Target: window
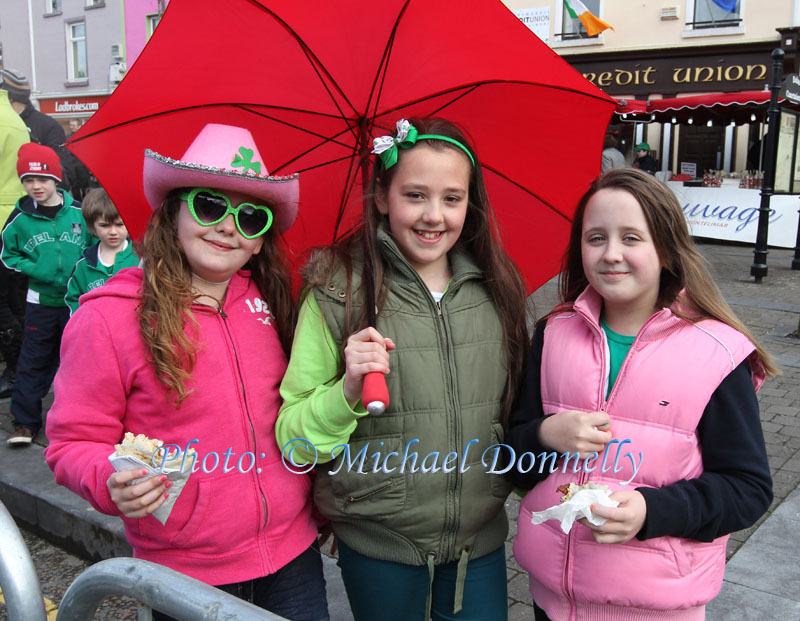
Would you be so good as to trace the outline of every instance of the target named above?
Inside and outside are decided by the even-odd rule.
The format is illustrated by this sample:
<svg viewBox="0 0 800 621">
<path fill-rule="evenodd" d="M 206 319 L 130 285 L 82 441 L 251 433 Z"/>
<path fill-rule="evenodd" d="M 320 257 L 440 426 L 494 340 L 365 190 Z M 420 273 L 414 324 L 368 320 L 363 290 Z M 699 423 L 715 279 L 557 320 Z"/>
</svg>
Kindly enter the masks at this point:
<svg viewBox="0 0 800 621">
<path fill-rule="evenodd" d="M 561 7 L 561 25 L 560 32 L 556 32 L 555 37 L 561 37 L 561 41 L 568 40 L 590 38 L 581 22 L 577 19 L 571 17 L 564 3 L 560 1 Z M 596 16 L 600 17 L 600 0 L 584 0 L 583 4 L 585 5 L 589 12 Z M 591 38 L 597 38 L 597 34 L 596 36 Z"/>
<path fill-rule="evenodd" d="M 88 73 L 86 47 L 86 41 L 85 22 L 81 20 L 66 24 L 68 79 L 70 81 L 84 80 L 88 78 Z"/>
<path fill-rule="evenodd" d="M 60 14 L 62 12 L 61 5 L 61 0 L 45 0 L 45 14 L 48 15 Z"/>
<path fill-rule="evenodd" d="M 744 12 L 743 7 L 745 0 L 687 0 L 686 11 L 687 20 L 684 36 L 707 36 L 744 33 L 742 16 Z"/>
<path fill-rule="evenodd" d="M 161 14 L 152 14 L 146 16 L 146 31 L 147 39 L 149 40 L 156 28 L 159 23 L 161 18 Z"/>
<path fill-rule="evenodd" d="M 90 8 L 101 7 L 105 6 L 105 0 L 85 0 L 85 4 L 86 8 Z"/>
<path fill-rule="evenodd" d="M 579 19 L 571 18 L 563 0 L 556 0 L 556 7 L 553 12 L 554 24 L 554 34 L 551 48 L 593 45 L 602 45 L 604 36 L 601 34 L 590 37 Z M 603 0 L 582 0 L 588 11 L 602 19 L 602 12 Z"/>
</svg>

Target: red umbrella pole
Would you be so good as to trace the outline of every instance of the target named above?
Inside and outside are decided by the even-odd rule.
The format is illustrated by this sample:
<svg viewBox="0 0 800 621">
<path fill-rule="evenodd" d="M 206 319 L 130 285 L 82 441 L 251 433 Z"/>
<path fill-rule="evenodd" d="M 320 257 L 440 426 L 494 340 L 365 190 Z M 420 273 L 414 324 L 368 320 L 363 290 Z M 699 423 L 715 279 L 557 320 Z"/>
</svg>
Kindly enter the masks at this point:
<svg viewBox="0 0 800 621">
<path fill-rule="evenodd" d="M 381 415 L 389 404 L 389 395 L 384 374 L 377 372 L 372 372 L 365 375 L 362 393 L 362 402 L 370 414 Z M 364 268 L 363 272 L 369 327 L 376 327 L 376 310 L 373 268 L 371 261 L 370 241 L 364 236 Z M 359 124 L 359 152 L 361 157 L 360 170 L 362 185 L 362 196 L 366 196 L 368 188 L 369 158 L 369 129 L 366 117 L 361 117 Z"/>
</svg>

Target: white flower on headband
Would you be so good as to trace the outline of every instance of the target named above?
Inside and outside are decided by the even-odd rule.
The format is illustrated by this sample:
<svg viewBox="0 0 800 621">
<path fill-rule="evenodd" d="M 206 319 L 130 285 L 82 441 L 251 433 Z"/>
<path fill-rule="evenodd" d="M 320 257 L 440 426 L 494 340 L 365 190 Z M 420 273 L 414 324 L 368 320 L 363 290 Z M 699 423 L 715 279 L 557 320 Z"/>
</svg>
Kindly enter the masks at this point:
<svg viewBox="0 0 800 621">
<path fill-rule="evenodd" d="M 396 122 L 396 137 L 392 137 L 391 135 L 385 135 L 373 139 L 373 148 L 371 153 L 376 154 L 380 154 L 395 146 L 395 144 L 399 144 L 405 141 L 408 136 L 411 126 L 410 122 L 405 119 L 401 119 Z"/>
<path fill-rule="evenodd" d="M 384 136 L 373 138 L 373 148 L 371 153 L 376 154 L 380 154 L 394 146 L 394 137 L 387 135 Z"/>
<path fill-rule="evenodd" d="M 401 143 L 405 140 L 408 135 L 411 125 L 409 121 L 405 119 L 401 119 L 396 122 L 396 126 L 397 134 L 396 139 L 397 143 Z"/>
</svg>

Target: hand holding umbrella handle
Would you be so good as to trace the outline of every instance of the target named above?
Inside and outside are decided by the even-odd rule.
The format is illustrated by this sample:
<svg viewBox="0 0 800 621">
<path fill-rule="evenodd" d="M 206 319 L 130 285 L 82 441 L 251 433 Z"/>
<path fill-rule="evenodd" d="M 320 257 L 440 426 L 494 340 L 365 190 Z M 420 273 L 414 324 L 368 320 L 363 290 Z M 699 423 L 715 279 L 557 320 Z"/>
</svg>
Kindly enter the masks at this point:
<svg viewBox="0 0 800 621">
<path fill-rule="evenodd" d="M 389 394 L 384 374 L 377 372 L 370 372 L 364 376 L 364 380 L 362 392 L 362 402 L 370 414 L 375 415 L 381 415 L 389 404 Z"/>
</svg>

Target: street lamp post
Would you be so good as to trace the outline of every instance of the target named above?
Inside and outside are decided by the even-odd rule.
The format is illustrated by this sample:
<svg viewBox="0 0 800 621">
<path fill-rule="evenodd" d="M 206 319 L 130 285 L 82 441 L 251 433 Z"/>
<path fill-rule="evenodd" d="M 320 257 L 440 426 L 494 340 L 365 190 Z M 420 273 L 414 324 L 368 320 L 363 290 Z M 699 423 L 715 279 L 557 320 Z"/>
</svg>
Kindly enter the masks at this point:
<svg viewBox="0 0 800 621">
<path fill-rule="evenodd" d="M 764 153 L 764 172 L 756 240 L 754 251 L 754 260 L 749 273 L 755 277 L 755 283 L 761 283 L 762 278 L 767 275 L 768 268 L 766 262 L 768 252 L 767 247 L 769 219 L 770 213 L 770 199 L 774 192 L 775 168 L 779 127 L 779 114 L 778 95 L 782 79 L 784 51 L 780 48 L 773 50 L 771 55 L 773 60 L 773 74 L 771 86 L 771 96 L 768 109 L 766 145 Z"/>
</svg>

